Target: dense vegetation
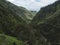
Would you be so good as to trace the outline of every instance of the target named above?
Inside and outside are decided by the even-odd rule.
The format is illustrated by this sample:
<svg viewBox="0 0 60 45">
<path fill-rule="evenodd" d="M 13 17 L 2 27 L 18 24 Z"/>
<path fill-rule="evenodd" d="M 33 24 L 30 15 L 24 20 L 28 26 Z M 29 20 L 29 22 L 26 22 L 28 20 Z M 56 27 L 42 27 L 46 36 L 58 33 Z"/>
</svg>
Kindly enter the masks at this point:
<svg viewBox="0 0 60 45">
<path fill-rule="evenodd" d="M 60 0 L 59 0 L 52 4 L 42 8 L 41 9 L 37 14 L 36 10 L 35 12 L 33 11 L 29 11 L 26 9 L 22 7 L 17 6 L 5 0 L 0 0 L 0 45 L 60 45 L 60 19 L 59 21 L 60 17 Z"/>
<path fill-rule="evenodd" d="M 17 37 L 15 38 L 20 39 L 24 41 L 27 39 L 23 36 L 27 35 L 28 31 L 27 33 L 28 29 L 27 23 L 28 21 L 28 24 L 31 19 L 28 20 L 28 18 L 26 16 L 28 16 L 32 18 L 31 15 L 31 13 L 24 8 L 23 7 L 19 7 L 5 0 L 0 0 L 0 33 L 1 33 L 12 36 Z M 24 33 L 27 32 L 26 34 Z M 27 14 L 28 15 L 26 15 L 26 14 Z"/>
<path fill-rule="evenodd" d="M 60 9 L 60 0 L 59 0 L 54 3 L 45 7 L 41 8 L 41 10 L 37 13 L 35 17 L 32 21 L 32 23 L 35 23 L 33 24 L 38 23 L 44 20 L 55 13 L 56 11 Z"/>
<path fill-rule="evenodd" d="M 46 45 L 60 45 L 60 19 L 59 21 L 60 17 L 60 0 L 56 1 L 56 2 L 52 4 L 42 8 L 37 14 L 32 21 L 32 23 L 31 23 L 34 29 L 35 28 L 39 33 L 40 34 L 41 34 L 45 37 L 46 41 Z"/>
<path fill-rule="evenodd" d="M 19 40 L 18 40 L 14 37 L 8 36 L 4 34 L 0 34 L 0 45 L 29 45 L 25 43 Z"/>
</svg>

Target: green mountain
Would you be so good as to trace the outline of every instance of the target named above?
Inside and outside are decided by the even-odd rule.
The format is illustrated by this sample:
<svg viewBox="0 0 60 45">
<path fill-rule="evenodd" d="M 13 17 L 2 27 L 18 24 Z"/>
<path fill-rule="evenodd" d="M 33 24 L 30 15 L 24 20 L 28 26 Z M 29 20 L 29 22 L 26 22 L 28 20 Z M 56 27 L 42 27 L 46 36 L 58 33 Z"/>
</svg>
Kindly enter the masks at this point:
<svg viewBox="0 0 60 45">
<path fill-rule="evenodd" d="M 37 30 L 37 33 L 41 34 L 45 37 L 46 41 L 45 40 L 46 43 L 44 44 L 49 45 L 60 45 L 60 19 L 59 21 L 60 17 L 60 0 L 59 0 L 54 3 L 45 7 L 41 8 L 41 9 L 34 18 L 30 24 L 31 26 L 32 24 L 33 28 Z"/>
<path fill-rule="evenodd" d="M 0 0 L 0 33 L 3 34 L 9 35 L 13 37 L 15 37 L 19 40 L 21 40 L 26 43 L 27 43 L 31 44 L 29 45 L 34 44 L 35 39 L 32 39 L 36 37 L 32 35 L 34 35 L 34 31 L 32 30 L 35 30 L 26 23 L 30 23 L 28 22 L 30 21 L 32 17 L 31 18 L 31 13 L 29 13 L 29 11 L 22 7 L 19 7 L 5 0 Z"/>
<path fill-rule="evenodd" d="M 55 13 L 59 8 L 60 10 L 60 1 L 59 0 L 54 3 L 42 8 L 41 9 L 36 15 L 32 21 L 32 23 L 35 23 L 33 24 L 38 23 L 44 20 L 50 16 L 54 14 L 52 13 Z"/>
<path fill-rule="evenodd" d="M 22 17 L 22 19 L 26 21 L 28 23 L 32 20 L 33 16 L 33 14 L 28 10 L 22 7 L 19 7 L 20 10 L 15 9 L 18 11 L 20 17 Z M 13 7 L 14 7 L 14 6 L 13 5 Z"/>
<path fill-rule="evenodd" d="M 28 22 L 32 19 L 32 15 L 28 10 L 23 7 L 17 6 L 13 4 L 12 3 L 7 1 L 1 0 L 0 3 L 1 1 L 0 5 L 2 6 L 6 9 L 10 10 L 10 13 L 14 14 L 12 15 L 17 15 L 26 22 Z"/>
<path fill-rule="evenodd" d="M 0 44 L 3 45 L 29 45 L 27 44 L 32 45 L 60 45 L 60 0 L 59 0 L 52 4 L 42 8 L 41 9 L 36 15 L 36 16 L 33 15 L 35 15 L 36 12 L 32 11 L 34 12 L 30 11 L 28 11 L 28 10 L 22 7 L 18 6 L 15 5 L 5 0 L 0 0 Z M 32 17 L 34 16 L 34 18 Z"/>
<path fill-rule="evenodd" d="M 8 32 L 9 33 L 8 31 L 10 30 L 11 31 L 11 34 L 13 32 L 13 29 L 14 31 L 16 30 L 15 28 L 17 28 L 17 26 L 21 24 L 22 26 L 23 22 L 25 22 L 24 24 L 26 24 L 26 22 L 21 17 L 18 16 L 18 14 L 16 12 L 14 12 L 15 11 L 15 9 L 13 10 L 13 8 L 11 8 L 11 6 L 10 6 L 10 2 L 8 2 L 4 0 L 0 0 L 0 29 L 2 33 L 2 31 L 7 31 L 5 33 Z M 12 5 L 14 6 L 13 4 L 11 4 Z M 10 6 L 10 8 L 9 7 Z M 10 8 L 11 8 L 11 9 Z"/>
</svg>

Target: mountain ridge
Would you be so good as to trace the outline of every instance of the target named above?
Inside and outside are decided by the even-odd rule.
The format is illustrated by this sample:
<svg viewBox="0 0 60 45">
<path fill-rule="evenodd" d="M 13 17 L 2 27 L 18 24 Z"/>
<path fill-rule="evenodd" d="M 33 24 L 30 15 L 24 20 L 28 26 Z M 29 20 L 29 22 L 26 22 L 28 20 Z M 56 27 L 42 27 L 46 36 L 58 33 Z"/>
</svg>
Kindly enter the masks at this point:
<svg viewBox="0 0 60 45">
<path fill-rule="evenodd" d="M 46 39 L 46 43 L 47 41 L 46 45 L 57 45 L 58 44 L 59 45 L 60 41 L 59 43 L 60 37 L 60 30 L 59 32 L 60 28 L 60 19 L 59 21 L 60 17 L 60 0 L 56 1 L 56 2 L 52 4 L 47 6 L 48 7 L 43 7 L 37 14 L 32 21 L 30 25 L 34 28 L 39 32 L 39 35 L 41 33 Z"/>
</svg>

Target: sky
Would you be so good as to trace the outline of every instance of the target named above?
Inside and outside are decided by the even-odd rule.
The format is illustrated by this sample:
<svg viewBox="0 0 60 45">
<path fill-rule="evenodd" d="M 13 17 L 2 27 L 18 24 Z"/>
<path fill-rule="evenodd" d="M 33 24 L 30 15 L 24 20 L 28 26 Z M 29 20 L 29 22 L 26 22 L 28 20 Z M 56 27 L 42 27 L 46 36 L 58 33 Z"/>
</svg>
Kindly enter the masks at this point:
<svg viewBox="0 0 60 45">
<path fill-rule="evenodd" d="M 29 10 L 37 11 L 41 9 L 43 7 L 53 3 L 58 0 L 7 0 L 15 4 L 16 5 L 24 7 Z"/>
</svg>

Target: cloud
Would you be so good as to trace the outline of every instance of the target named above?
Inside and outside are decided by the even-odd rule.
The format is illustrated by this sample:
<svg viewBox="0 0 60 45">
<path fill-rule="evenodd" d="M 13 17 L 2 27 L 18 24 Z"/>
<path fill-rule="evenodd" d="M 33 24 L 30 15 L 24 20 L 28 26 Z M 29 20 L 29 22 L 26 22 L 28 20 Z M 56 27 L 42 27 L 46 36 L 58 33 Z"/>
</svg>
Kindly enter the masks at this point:
<svg viewBox="0 0 60 45">
<path fill-rule="evenodd" d="M 14 2 L 16 0 L 8 0 L 6 1 Z"/>
<path fill-rule="evenodd" d="M 38 10 L 42 7 L 50 4 L 56 1 L 57 0 L 7 0 L 19 6 L 20 6 L 24 7 L 30 10 Z"/>
</svg>

